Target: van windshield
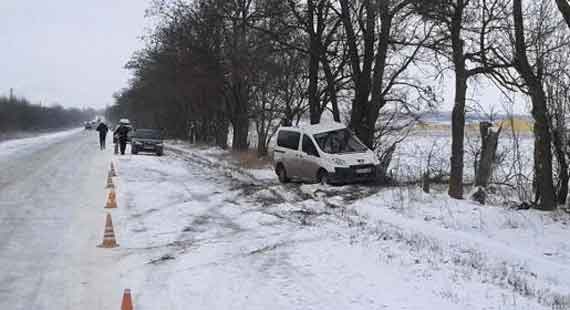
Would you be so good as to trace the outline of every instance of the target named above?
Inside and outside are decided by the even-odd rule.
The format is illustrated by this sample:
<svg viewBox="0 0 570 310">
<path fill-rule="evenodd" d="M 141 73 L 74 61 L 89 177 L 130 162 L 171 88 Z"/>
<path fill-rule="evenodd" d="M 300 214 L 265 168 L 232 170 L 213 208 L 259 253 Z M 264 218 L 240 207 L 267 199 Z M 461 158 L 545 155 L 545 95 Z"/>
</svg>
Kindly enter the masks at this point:
<svg viewBox="0 0 570 310">
<path fill-rule="evenodd" d="M 369 149 L 364 145 L 354 136 L 350 130 L 345 128 L 345 129 L 336 130 L 317 134 L 313 135 L 315 140 L 323 152 L 331 154 L 350 153 L 358 153 L 365 152 Z"/>
</svg>

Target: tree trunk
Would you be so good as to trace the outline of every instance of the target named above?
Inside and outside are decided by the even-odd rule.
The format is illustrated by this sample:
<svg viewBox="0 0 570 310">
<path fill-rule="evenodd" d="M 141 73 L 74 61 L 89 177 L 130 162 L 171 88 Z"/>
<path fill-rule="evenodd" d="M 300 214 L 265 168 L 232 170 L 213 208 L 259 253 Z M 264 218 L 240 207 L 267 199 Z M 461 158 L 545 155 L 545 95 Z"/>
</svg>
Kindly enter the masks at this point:
<svg viewBox="0 0 570 310">
<path fill-rule="evenodd" d="M 452 113 L 452 149 L 450 163 L 451 161 L 451 168 L 448 193 L 450 197 L 458 199 L 463 199 L 463 179 L 464 157 L 464 138 L 465 116 L 465 104 L 467 88 L 467 81 L 463 63 L 462 61 L 458 68 L 456 65 L 456 79 L 455 88 L 456 86 L 455 102 Z"/>
<path fill-rule="evenodd" d="M 232 123 L 233 127 L 233 138 L 232 149 L 236 151 L 244 151 L 248 149 L 248 140 L 249 122 L 247 118 L 240 117 L 236 117 Z"/>
<path fill-rule="evenodd" d="M 430 176 L 429 171 L 427 171 L 423 174 L 422 179 L 422 188 L 423 192 L 429 194 L 430 192 Z"/>
<path fill-rule="evenodd" d="M 227 148 L 227 143 L 229 127 L 229 123 L 225 117 L 221 116 L 219 116 L 215 124 L 216 127 L 215 136 L 216 145 L 224 149 Z"/>
<path fill-rule="evenodd" d="M 535 143 L 534 162 L 536 178 L 536 189 L 535 198 L 538 208 L 544 210 L 554 210 L 556 206 L 552 172 L 551 138 L 546 118 L 546 105 L 545 101 L 535 97 L 533 100 L 533 116 L 535 120 L 534 128 L 535 136 Z"/>
<path fill-rule="evenodd" d="M 556 193 L 557 201 L 559 205 L 565 205 L 568 194 L 569 189 L 568 185 L 570 178 L 570 176 L 568 172 L 569 166 L 566 156 L 565 146 L 567 143 L 563 132 L 564 128 L 558 128 L 557 130 L 553 130 L 553 140 L 554 150 L 556 154 L 556 158 L 558 163 L 558 182 L 556 188 Z"/>
<path fill-rule="evenodd" d="M 364 56 L 362 68 L 361 67 L 361 60 L 358 47 L 359 40 L 354 29 L 354 24 L 350 17 L 351 15 L 351 9 L 350 4 L 354 2 L 347 0 L 339 1 L 341 8 L 341 18 L 346 34 L 346 41 L 352 73 L 352 80 L 354 83 L 354 98 L 352 102 L 352 106 L 350 124 L 355 133 L 367 146 L 371 146 L 366 140 L 367 133 L 365 131 L 366 107 L 369 101 L 371 78 L 370 74 L 372 69 L 374 40 L 374 27 L 368 28 L 364 36 Z M 366 21 L 367 25 L 375 21 L 374 16 L 372 11 L 368 12 Z"/>
<path fill-rule="evenodd" d="M 268 151 L 267 149 L 266 138 L 263 134 L 258 137 L 257 152 L 258 157 L 262 157 L 267 155 Z"/>
<path fill-rule="evenodd" d="M 454 13 L 450 29 L 452 48 L 452 56 L 455 69 L 455 97 L 451 120 L 452 124 L 452 146 L 450 162 L 451 167 L 448 193 L 450 197 L 457 199 L 463 199 L 463 179 L 464 157 L 464 138 L 465 116 L 465 106 L 468 74 L 466 68 L 464 50 L 464 42 L 462 39 L 461 33 L 463 18 L 463 11 L 465 4 L 463 0 L 457 0 Z"/>
<path fill-rule="evenodd" d="M 232 149 L 235 151 L 243 151 L 247 150 L 249 146 L 248 142 L 249 126 L 249 115 L 247 99 L 247 89 L 240 84 L 241 87 L 237 87 L 235 95 L 236 96 L 235 109 L 233 117 L 232 116 L 233 136 Z"/>
<path fill-rule="evenodd" d="M 386 104 L 384 84 L 387 57 L 390 44 L 393 15 L 390 11 L 389 2 L 387 1 L 382 1 L 379 3 L 380 9 L 380 31 L 378 36 L 377 51 L 374 60 L 374 67 L 372 71 L 371 94 L 371 101 L 367 107 L 367 110 L 365 114 L 367 128 L 365 128 L 367 132 L 365 137 L 367 144 L 370 148 L 374 148 L 375 140 L 376 124 L 381 110 Z"/>
<path fill-rule="evenodd" d="M 338 101 L 335 84 L 335 78 L 329 65 L 326 60 L 322 60 L 322 64 L 325 75 L 327 82 L 327 90 L 330 100 L 332 108 L 333 120 L 340 123 L 341 122 L 339 109 L 338 106 Z"/>
<path fill-rule="evenodd" d="M 475 186 L 487 187 L 491 176 L 494 163 L 496 156 L 496 152 L 498 144 L 498 140 L 500 133 L 500 129 L 496 132 L 491 129 L 492 124 L 488 122 L 480 122 L 481 144 L 481 154 L 477 170 L 475 182 Z"/>
<path fill-rule="evenodd" d="M 546 98 L 540 77 L 534 72 L 529 62 L 527 54 L 527 49 L 525 41 L 524 26 L 522 10 L 522 0 L 513 0 L 513 13 L 515 33 L 515 67 L 526 83 L 532 102 L 532 114 L 535 121 L 534 125 L 535 141 L 534 159 L 535 181 L 535 200 L 538 208 L 544 210 L 554 210 L 556 207 L 556 203 L 552 172 L 551 134 L 548 124 L 548 109 L 546 103 Z"/>
<path fill-rule="evenodd" d="M 311 124 L 316 124 L 320 123 L 321 113 L 319 96 L 318 95 L 318 77 L 319 63 L 318 56 L 314 55 L 312 50 L 309 61 L 309 77 L 308 96 L 310 112 L 310 120 Z M 313 47 L 314 43 L 311 43 L 311 47 Z M 311 39 L 312 42 L 315 39 Z"/>
<path fill-rule="evenodd" d="M 310 113 L 310 120 L 311 124 L 317 124 L 320 122 L 321 114 L 320 102 L 318 92 L 318 84 L 320 42 L 320 38 L 318 38 L 318 33 L 314 30 L 315 11 L 316 9 L 313 0 L 307 0 L 308 10 L 308 18 L 310 43 L 309 44 L 309 74 L 308 97 Z"/>
</svg>

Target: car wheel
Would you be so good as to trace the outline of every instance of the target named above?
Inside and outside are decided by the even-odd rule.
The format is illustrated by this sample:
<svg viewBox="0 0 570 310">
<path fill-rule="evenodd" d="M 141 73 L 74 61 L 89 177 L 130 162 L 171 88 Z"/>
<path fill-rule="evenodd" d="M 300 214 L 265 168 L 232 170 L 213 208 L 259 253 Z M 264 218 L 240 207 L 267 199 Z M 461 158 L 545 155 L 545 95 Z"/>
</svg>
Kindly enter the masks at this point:
<svg viewBox="0 0 570 310">
<path fill-rule="evenodd" d="M 329 175 L 328 172 L 322 169 L 320 169 L 318 174 L 317 177 L 317 182 L 320 184 L 325 185 L 329 185 L 330 183 Z"/>
<path fill-rule="evenodd" d="M 281 165 L 280 164 L 277 168 L 277 171 L 276 171 L 280 182 L 282 183 L 286 183 L 289 182 L 289 178 L 287 177 L 287 173 L 285 168 Z"/>
<path fill-rule="evenodd" d="M 156 154 L 158 156 L 162 156 L 163 155 L 163 151 L 157 151 Z"/>
</svg>

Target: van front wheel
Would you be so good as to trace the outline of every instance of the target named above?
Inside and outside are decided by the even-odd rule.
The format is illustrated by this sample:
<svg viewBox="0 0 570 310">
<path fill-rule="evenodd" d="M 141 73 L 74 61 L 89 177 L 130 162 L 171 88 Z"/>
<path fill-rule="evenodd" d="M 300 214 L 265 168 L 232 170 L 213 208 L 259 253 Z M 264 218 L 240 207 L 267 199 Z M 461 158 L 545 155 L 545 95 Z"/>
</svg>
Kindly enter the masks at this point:
<svg viewBox="0 0 570 310">
<path fill-rule="evenodd" d="M 330 183 L 330 181 L 328 172 L 323 169 L 322 169 L 318 171 L 317 179 L 318 183 L 322 184 L 323 185 L 329 185 Z"/>
<path fill-rule="evenodd" d="M 285 183 L 289 182 L 289 178 L 287 177 L 287 173 L 285 169 L 282 165 L 279 165 L 277 168 L 277 173 L 279 180 L 281 183 Z"/>
</svg>

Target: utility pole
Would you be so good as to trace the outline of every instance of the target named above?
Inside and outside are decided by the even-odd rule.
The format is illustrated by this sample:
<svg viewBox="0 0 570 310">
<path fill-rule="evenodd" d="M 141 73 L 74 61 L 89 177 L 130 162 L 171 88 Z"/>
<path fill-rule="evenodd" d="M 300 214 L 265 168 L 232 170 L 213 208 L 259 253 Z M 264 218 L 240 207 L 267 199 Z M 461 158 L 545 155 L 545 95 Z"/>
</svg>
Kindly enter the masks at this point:
<svg viewBox="0 0 570 310">
<path fill-rule="evenodd" d="M 9 99 L 10 102 L 13 102 L 14 97 L 13 96 L 13 88 L 10 88 L 10 92 Z"/>
</svg>

